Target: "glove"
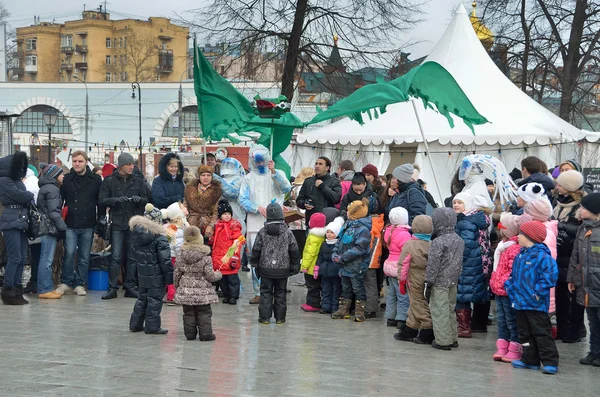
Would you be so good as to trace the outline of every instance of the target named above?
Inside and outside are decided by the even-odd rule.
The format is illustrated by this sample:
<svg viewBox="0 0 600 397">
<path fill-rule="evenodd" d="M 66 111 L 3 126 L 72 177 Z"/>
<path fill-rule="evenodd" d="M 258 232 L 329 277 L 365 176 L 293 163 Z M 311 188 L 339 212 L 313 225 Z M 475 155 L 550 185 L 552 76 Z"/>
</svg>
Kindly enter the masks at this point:
<svg viewBox="0 0 600 397">
<path fill-rule="evenodd" d="M 130 198 L 125 196 L 124 196 L 117 198 L 117 202 L 124 203 L 131 201 L 130 200 Z"/>
<path fill-rule="evenodd" d="M 406 291 L 407 282 L 406 280 L 403 280 L 399 281 L 399 288 L 400 292 L 402 295 L 406 295 L 407 289 Z"/>
<path fill-rule="evenodd" d="M 307 273 L 307 269 L 306 268 L 302 268 L 301 271 L 302 273 L 306 274 Z"/>
<path fill-rule="evenodd" d="M 424 296 L 428 304 L 430 303 L 431 294 L 431 290 L 432 286 L 430 283 L 426 282 L 425 283 L 424 292 Z"/>
<path fill-rule="evenodd" d="M 139 203 L 142 199 L 141 197 L 137 196 L 136 197 L 135 195 L 131 197 L 131 201 L 136 202 L 134 203 Z"/>
<path fill-rule="evenodd" d="M 319 266 L 315 266 L 314 268 L 313 275 L 314 279 L 317 279 L 319 274 Z"/>
</svg>

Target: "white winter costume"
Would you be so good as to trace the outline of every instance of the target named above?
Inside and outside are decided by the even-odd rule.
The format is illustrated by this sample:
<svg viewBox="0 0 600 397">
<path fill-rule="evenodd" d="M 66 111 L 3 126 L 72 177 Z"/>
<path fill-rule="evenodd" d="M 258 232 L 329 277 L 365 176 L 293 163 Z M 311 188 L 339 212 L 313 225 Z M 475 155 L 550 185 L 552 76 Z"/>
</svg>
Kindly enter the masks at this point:
<svg viewBox="0 0 600 397">
<path fill-rule="evenodd" d="M 233 218 L 239 221 L 242 227 L 242 235 L 246 235 L 246 221 L 245 223 L 246 213 L 238 201 L 242 182 L 246 174 L 242 164 L 237 159 L 228 157 L 223 160 L 220 168 L 221 176 L 213 173 L 213 178 L 221 183 L 222 189 L 222 198 L 228 201 L 232 208 L 233 212 Z"/>
</svg>

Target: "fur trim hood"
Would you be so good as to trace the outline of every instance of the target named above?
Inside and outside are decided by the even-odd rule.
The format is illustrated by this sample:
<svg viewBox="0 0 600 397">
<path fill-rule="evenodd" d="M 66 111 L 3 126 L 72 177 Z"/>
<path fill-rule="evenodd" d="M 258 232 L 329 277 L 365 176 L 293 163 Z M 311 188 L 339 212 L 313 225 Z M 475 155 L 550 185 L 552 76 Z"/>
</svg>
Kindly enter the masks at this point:
<svg viewBox="0 0 600 397">
<path fill-rule="evenodd" d="M 184 250 L 193 251 L 197 251 L 207 255 L 210 254 L 211 251 L 209 247 L 198 241 L 187 242 L 186 240 L 182 246 L 181 250 L 184 251 Z"/>
<path fill-rule="evenodd" d="M 166 153 L 161 159 L 159 163 L 158 169 L 160 177 L 166 180 L 171 180 L 171 175 L 168 173 L 167 168 L 168 163 L 173 159 L 178 160 L 178 170 L 176 178 L 177 181 L 182 181 L 184 176 L 184 168 L 182 163 L 179 157 L 176 153 Z"/>
<path fill-rule="evenodd" d="M 309 235 L 314 235 L 318 237 L 324 237 L 326 233 L 327 228 L 325 227 L 321 228 L 315 228 L 309 229 Z"/>
<path fill-rule="evenodd" d="M 133 216 L 129 221 L 129 225 L 131 232 L 138 226 L 143 229 L 147 232 L 156 235 L 166 235 L 166 232 L 162 225 L 160 225 L 148 219 L 143 216 Z"/>
<path fill-rule="evenodd" d="M 0 158 L 0 177 L 8 177 L 14 181 L 18 181 L 24 178 L 26 175 L 28 167 L 28 159 L 26 153 L 18 150 L 15 154 Z"/>
</svg>

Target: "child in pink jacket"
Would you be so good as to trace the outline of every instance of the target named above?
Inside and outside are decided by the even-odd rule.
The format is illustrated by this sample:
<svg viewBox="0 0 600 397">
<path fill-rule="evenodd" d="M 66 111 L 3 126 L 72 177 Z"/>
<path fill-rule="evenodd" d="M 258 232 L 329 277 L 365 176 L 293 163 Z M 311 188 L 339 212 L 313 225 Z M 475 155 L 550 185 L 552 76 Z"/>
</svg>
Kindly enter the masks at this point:
<svg viewBox="0 0 600 397">
<path fill-rule="evenodd" d="M 391 223 L 385 230 L 384 235 L 384 242 L 387 246 L 389 251 L 389 257 L 384 263 L 384 273 L 387 277 L 388 285 L 388 289 L 385 314 L 388 326 L 405 326 L 409 307 L 409 296 L 406 294 L 401 294 L 399 289 L 398 270 L 398 263 L 404 243 L 411 239 L 410 227 L 408 225 L 409 218 L 407 210 L 401 207 L 396 207 L 389 212 L 389 219 Z"/>
</svg>

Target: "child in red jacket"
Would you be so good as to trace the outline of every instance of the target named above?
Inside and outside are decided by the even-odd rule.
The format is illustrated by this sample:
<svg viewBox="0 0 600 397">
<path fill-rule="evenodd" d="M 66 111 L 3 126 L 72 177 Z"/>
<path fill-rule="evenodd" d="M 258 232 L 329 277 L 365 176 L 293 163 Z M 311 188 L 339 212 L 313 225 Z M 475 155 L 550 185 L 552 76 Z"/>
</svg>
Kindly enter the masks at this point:
<svg viewBox="0 0 600 397">
<path fill-rule="evenodd" d="M 238 274 L 241 265 L 240 256 L 241 250 L 243 246 L 242 228 L 240 222 L 232 217 L 233 213 L 231 205 L 225 200 L 221 200 L 218 204 L 218 220 L 215 226 L 212 241 L 212 245 L 213 249 L 212 253 L 213 269 L 221 272 L 223 276 L 219 283 L 221 289 L 224 295 L 223 303 L 235 305 L 239 298 L 240 288 L 240 280 Z"/>
<path fill-rule="evenodd" d="M 522 347 L 519 342 L 516 318 L 516 312 L 505 290 L 504 284 L 511 274 L 514 259 L 519 253 L 521 248 L 518 242 L 518 237 L 520 224 L 531 219 L 528 215 L 518 216 L 507 213 L 503 213 L 498 227 L 500 231 L 502 238 L 495 251 L 494 256 L 494 270 L 491 276 L 490 283 L 490 288 L 495 295 L 498 325 L 498 339 L 496 344 L 497 350 L 493 356 L 494 361 L 512 362 L 521 358 Z"/>
</svg>

